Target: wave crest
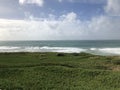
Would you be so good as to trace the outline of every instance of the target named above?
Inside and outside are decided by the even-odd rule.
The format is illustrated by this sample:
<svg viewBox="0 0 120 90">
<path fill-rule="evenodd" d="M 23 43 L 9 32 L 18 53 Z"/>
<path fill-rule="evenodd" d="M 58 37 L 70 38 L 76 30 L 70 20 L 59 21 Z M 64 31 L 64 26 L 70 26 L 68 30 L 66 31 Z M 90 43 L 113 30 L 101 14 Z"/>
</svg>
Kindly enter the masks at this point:
<svg viewBox="0 0 120 90">
<path fill-rule="evenodd" d="M 101 54 L 115 54 L 120 55 L 120 48 L 84 48 L 70 47 L 56 47 L 42 46 L 44 47 L 34 46 L 36 47 L 30 46 L 24 47 L 20 47 L 14 46 L 16 47 L 10 46 L 0 46 L 0 52 L 56 52 L 71 53 L 77 53 L 84 52 L 98 54 L 96 53 Z"/>
<path fill-rule="evenodd" d="M 50 47 L 46 46 L 40 47 L 13 47 L 5 46 L 1 46 L 0 48 L 0 52 L 58 52 L 71 53 L 78 53 L 86 51 L 86 49 L 79 48 L 69 47 Z"/>
</svg>

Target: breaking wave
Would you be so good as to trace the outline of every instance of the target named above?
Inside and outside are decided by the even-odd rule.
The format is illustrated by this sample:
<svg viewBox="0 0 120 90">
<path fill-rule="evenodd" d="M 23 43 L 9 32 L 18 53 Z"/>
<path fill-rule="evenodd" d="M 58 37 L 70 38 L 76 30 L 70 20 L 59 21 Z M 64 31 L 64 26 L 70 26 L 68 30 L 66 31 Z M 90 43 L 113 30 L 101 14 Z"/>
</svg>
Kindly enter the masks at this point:
<svg viewBox="0 0 120 90">
<path fill-rule="evenodd" d="M 90 48 L 90 51 L 103 54 L 113 54 L 120 55 L 120 48 Z"/>
<path fill-rule="evenodd" d="M 11 47 L 5 46 L 1 46 L 0 48 L 0 52 L 58 52 L 71 53 L 78 53 L 86 51 L 86 49 L 79 48 L 69 47 L 50 47 L 46 46 L 40 47 Z"/>
<path fill-rule="evenodd" d="M 84 52 L 98 54 L 115 54 L 120 55 L 120 48 L 85 48 L 71 47 L 52 47 L 46 46 L 40 47 L 36 46 L 36 47 L 31 46 L 21 47 L 5 46 L 0 46 L 0 52 L 56 52 L 71 53 L 77 53 Z"/>
</svg>

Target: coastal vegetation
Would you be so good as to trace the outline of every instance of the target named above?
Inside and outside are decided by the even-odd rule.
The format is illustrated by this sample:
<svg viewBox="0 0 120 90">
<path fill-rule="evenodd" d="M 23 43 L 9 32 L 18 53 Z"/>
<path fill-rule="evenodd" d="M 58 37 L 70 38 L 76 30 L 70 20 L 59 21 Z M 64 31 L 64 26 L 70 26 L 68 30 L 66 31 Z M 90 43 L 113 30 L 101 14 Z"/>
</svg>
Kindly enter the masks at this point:
<svg viewBox="0 0 120 90">
<path fill-rule="evenodd" d="M 0 53 L 0 90 L 120 90 L 120 56 L 104 56 L 94 55 L 86 53 L 37 53 L 32 53 L 23 52 L 19 53 Z"/>
</svg>

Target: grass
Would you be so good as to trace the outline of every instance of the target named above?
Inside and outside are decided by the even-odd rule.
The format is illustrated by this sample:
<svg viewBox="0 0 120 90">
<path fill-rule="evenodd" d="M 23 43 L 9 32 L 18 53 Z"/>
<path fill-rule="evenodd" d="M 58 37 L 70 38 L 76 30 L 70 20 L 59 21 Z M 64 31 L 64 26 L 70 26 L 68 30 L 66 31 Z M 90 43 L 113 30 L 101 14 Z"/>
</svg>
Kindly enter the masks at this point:
<svg viewBox="0 0 120 90">
<path fill-rule="evenodd" d="M 103 56 L 95 55 L 84 53 L 78 53 L 80 54 L 72 53 L 73 54 L 61 53 L 0 53 L 0 89 L 3 90 L 120 90 L 120 56 Z"/>
</svg>

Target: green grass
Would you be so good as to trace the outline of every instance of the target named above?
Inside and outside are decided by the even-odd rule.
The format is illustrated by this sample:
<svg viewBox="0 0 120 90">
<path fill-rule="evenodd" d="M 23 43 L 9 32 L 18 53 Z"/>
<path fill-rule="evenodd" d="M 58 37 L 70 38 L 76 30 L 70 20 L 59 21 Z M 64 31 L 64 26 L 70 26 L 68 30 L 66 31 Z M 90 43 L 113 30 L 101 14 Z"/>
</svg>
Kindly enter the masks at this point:
<svg viewBox="0 0 120 90">
<path fill-rule="evenodd" d="M 0 89 L 3 90 L 120 90 L 120 56 L 103 56 L 93 55 L 85 53 L 75 54 L 76 53 L 71 54 L 67 54 L 49 53 L 0 53 Z"/>
</svg>

